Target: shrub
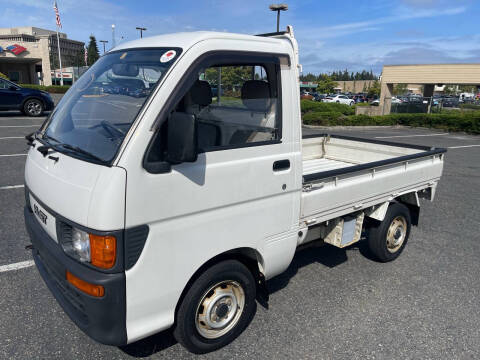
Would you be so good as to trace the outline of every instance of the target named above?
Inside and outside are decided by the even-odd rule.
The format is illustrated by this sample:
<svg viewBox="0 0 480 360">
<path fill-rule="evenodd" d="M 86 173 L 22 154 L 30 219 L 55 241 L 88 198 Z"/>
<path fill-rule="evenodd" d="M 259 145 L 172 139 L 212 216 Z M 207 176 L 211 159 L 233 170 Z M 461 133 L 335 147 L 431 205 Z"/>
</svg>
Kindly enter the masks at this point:
<svg viewBox="0 0 480 360">
<path fill-rule="evenodd" d="M 0 78 L 3 78 L 8 80 L 8 77 L 4 74 L 0 72 Z"/>
<path fill-rule="evenodd" d="M 302 113 L 307 113 L 311 111 L 318 112 L 339 112 L 345 115 L 353 115 L 355 112 L 354 108 L 348 105 L 337 103 L 326 103 L 308 100 L 301 100 L 301 109 Z"/>
<path fill-rule="evenodd" d="M 340 119 L 345 116 L 340 112 L 326 111 L 328 112 L 315 111 L 307 113 L 303 116 L 303 120 L 304 124 L 311 125 L 326 126 L 335 125 L 339 125 Z"/>
<path fill-rule="evenodd" d="M 460 107 L 461 109 L 465 109 L 480 110 L 480 104 L 461 104 Z"/>
<path fill-rule="evenodd" d="M 35 89 L 45 91 L 51 93 L 58 93 L 62 94 L 66 92 L 66 91 L 71 87 L 66 85 L 62 86 L 58 85 L 52 85 L 48 86 L 32 84 L 20 84 L 21 87 Z"/>
<path fill-rule="evenodd" d="M 441 129 L 448 131 L 459 131 L 474 134 L 480 134 L 480 111 L 472 111 L 463 113 L 457 112 L 434 114 L 419 113 L 415 114 L 393 114 L 381 116 L 356 115 L 346 116 L 338 112 L 309 112 L 303 116 L 304 124 L 326 126 L 384 126 L 399 125 L 415 127 L 423 127 Z"/>
</svg>

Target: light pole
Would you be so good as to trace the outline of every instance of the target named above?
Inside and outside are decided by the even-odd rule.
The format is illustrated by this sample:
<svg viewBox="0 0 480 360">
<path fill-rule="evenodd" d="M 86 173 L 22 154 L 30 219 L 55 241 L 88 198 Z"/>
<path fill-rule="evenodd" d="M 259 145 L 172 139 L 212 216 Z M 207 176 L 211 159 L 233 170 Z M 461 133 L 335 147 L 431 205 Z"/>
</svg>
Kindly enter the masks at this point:
<svg viewBox="0 0 480 360">
<path fill-rule="evenodd" d="M 273 4 L 269 6 L 270 10 L 272 11 L 276 11 L 277 13 L 277 32 L 279 32 L 280 15 L 280 11 L 284 11 L 288 10 L 288 5 L 283 3 L 281 4 Z"/>
<path fill-rule="evenodd" d="M 140 31 L 140 37 L 143 38 L 143 31 L 146 31 L 147 29 L 148 28 L 140 27 L 136 27 L 136 29 Z"/>
<path fill-rule="evenodd" d="M 113 24 L 111 25 L 112 33 L 112 47 L 113 49 L 116 45 L 115 36 L 115 24 Z"/>
<path fill-rule="evenodd" d="M 109 42 L 106 40 L 99 40 L 99 43 L 100 41 L 103 45 L 103 52 L 105 55 L 105 44 Z"/>
</svg>

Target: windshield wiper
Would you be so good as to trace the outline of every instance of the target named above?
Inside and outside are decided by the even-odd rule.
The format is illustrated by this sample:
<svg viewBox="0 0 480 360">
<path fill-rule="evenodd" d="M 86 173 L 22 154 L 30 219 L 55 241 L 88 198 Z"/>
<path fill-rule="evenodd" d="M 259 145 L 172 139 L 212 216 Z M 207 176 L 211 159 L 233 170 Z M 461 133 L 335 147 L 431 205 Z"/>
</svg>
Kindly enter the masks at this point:
<svg viewBox="0 0 480 360">
<path fill-rule="evenodd" d="M 74 152 L 82 154 L 89 157 L 102 163 L 105 163 L 105 160 L 83 149 L 76 146 L 74 146 L 69 144 L 61 143 L 57 145 L 60 146 L 61 146 L 66 149 L 70 150 Z"/>
<path fill-rule="evenodd" d="M 37 136 L 38 130 L 36 131 L 31 133 L 25 136 L 25 138 L 27 141 L 27 145 L 34 147 L 35 147 L 33 141 L 37 139 Z"/>
<path fill-rule="evenodd" d="M 52 144 L 48 141 L 46 140 L 51 140 L 55 141 L 60 144 L 61 144 L 61 142 L 54 138 L 48 135 L 44 134 L 42 134 L 42 140 L 47 144 L 38 147 L 37 149 L 44 157 L 48 154 L 50 149 L 52 149 L 55 151 L 59 151 L 56 149 L 56 145 Z M 26 136 L 27 140 L 30 141 L 30 136 L 31 138 L 33 134 L 34 135 L 34 139 L 37 139 L 37 133 L 34 133 Z"/>
<path fill-rule="evenodd" d="M 42 139 L 48 140 L 52 140 L 58 143 L 56 144 L 52 144 L 49 142 L 45 145 L 38 147 L 37 150 L 42 153 L 43 156 L 47 156 L 49 149 L 54 149 L 52 150 L 59 152 L 58 148 L 61 147 L 70 151 L 84 155 L 101 163 L 105 163 L 105 160 L 81 148 L 65 143 L 60 142 L 59 140 L 55 138 L 45 134 L 44 133 Z"/>
</svg>

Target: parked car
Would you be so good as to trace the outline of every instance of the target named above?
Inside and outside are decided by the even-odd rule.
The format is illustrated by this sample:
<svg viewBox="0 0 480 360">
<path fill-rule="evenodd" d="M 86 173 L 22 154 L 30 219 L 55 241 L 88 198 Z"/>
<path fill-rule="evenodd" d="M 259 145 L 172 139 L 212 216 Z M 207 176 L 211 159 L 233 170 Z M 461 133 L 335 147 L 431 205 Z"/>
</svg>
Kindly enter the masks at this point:
<svg viewBox="0 0 480 360">
<path fill-rule="evenodd" d="M 307 93 L 303 93 L 305 94 L 301 94 L 300 98 L 302 99 L 313 100 L 314 100 L 314 97 L 311 95 Z"/>
<path fill-rule="evenodd" d="M 325 97 L 324 102 L 333 103 L 340 103 L 352 106 L 353 104 L 354 106 L 355 102 L 354 100 L 349 98 L 345 95 L 337 94 L 337 95 Z"/>
<path fill-rule="evenodd" d="M 445 107 L 458 107 L 459 103 L 459 101 L 457 97 L 444 97 L 442 100 L 442 106 Z"/>
<path fill-rule="evenodd" d="M 53 110 L 54 106 L 54 103 L 49 93 L 35 89 L 25 88 L 5 79 L 0 78 L 0 110 L 19 110 L 28 116 L 41 116 L 43 112 Z"/>
<path fill-rule="evenodd" d="M 361 103 L 366 101 L 366 97 L 362 94 L 356 94 L 358 95 L 354 95 L 353 98 L 354 99 L 356 103 Z"/>
<path fill-rule="evenodd" d="M 315 96 L 314 94 L 314 100 L 316 101 L 323 102 L 323 101 L 326 97 L 326 95 L 324 94 L 318 94 Z"/>
</svg>

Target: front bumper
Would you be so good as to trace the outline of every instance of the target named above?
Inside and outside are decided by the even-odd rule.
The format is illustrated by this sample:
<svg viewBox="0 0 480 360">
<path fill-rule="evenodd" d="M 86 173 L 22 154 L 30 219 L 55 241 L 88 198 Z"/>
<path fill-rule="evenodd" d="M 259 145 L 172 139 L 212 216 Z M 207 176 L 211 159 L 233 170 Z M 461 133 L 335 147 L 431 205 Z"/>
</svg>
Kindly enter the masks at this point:
<svg viewBox="0 0 480 360">
<path fill-rule="evenodd" d="M 60 247 L 44 230 L 28 207 L 25 207 L 24 212 L 26 227 L 32 242 L 33 248 L 32 252 L 34 260 L 40 274 L 55 298 L 75 324 L 90 337 L 103 344 L 119 346 L 127 344 L 126 323 L 126 289 L 124 272 L 110 274 L 100 272 L 85 266 L 67 256 Z M 76 276 L 90 283 L 103 285 L 105 289 L 105 295 L 100 298 L 95 298 L 80 291 L 66 281 L 66 270 Z"/>
</svg>

